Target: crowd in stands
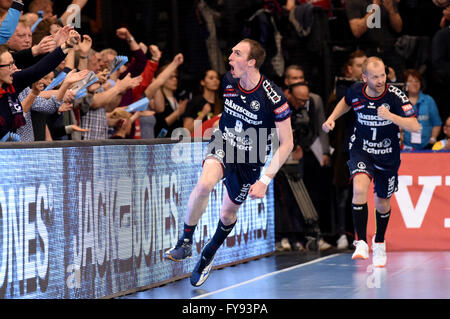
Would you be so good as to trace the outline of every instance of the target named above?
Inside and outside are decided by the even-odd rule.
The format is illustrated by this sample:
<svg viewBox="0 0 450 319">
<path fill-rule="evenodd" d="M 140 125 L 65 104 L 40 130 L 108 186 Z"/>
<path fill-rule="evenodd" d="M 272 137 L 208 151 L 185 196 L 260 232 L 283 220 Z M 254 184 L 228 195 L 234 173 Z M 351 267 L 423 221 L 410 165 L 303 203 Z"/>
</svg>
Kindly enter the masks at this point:
<svg viewBox="0 0 450 319">
<path fill-rule="evenodd" d="M 59 17 L 54 16 L 52 0 L 34 0 L 27 4 L 28 12 L 23 12 L 24 4 L 21 0 L 0 0 L 0 139 L 4 142 L 12 141 L 20 142 L 67 140 L 144 139 L 168 137 L 178 128 L 183 127 L 193 136 L 207 137 L 206 129 L 217 125 L 223 106 L 220 98 L 221 78 L 226 70 L 228 52 L 219 52 L 217 35 L 207 7 L 214 1 L 195 1 L 214 39 L 209 38 L 207 67 L 202 74 L 195 75 L 197 89 L 192 92 L 179 86 L 180 68 L 185 62 L 184 54 L 176 52 L 167 64 L 162 62 L 163 49 L 132 36 L 134 31 L 122 26 L 116 30 L 116 40 L 128 44 L 129 53 L 121 57 L 112 45 L 96 51 L 91 34 L 80 34 L 70 20 L 73 16 L 69 8 Z M 320 216 L 326 215 L 332 202 L 336 202 L 338 231 L 342 249 L 349 245 L 342 236 L 346 233 L 345 213 L 350 191 L 346 163 L 348 152 L 345 146 L 350 135 L 353 120 L 351 112 L 337 121 L 335 130 L 328 136 L 320 130 L 321 124 L 352 83 L 361 80 L 361 65 L 368 56 L 378 55 L 386 62 L 389 82 L 407 91 L 422 128 L 421 134 L 404 133 L 403 138 L 403 150 L 450 150 L 450 128 L 449 106 L 450 81 L 450 1 L 433 0 L 433 5 L 442 11 L 437 32 L 426 37 L 403 34 L 404 21 L 400 7 L 407 8 L 414 0 L 364 0 L 316 1 L 298 0 L 276 1 L 264 0 L 251 17 L 247 19 L 242 35 L 256 39 L 266 47 L 268 57 L 262 69 L 283 88 L 294 112 L 293 118 L 309 118 L 310 136 L 303 136 L 292 154 L 292 158 L 302 160 L 303 178 Z M 330 56 L 324 48 L 330 33 L 328 22 L 335 18 L 333 11 L 334 6 L 344 12 L 352 37 L 352 52 L 347 52 L 344 63 L 332 78 L 317 76 L 324 65 L 330 64 Z M 72 4 L 82 9 L 89 0 L 73 0 Z M 334 194 L 324 192 L 324 184 L 335 188 Z M 314 61 L 319 56 L 320 68 L 303 61 Z M 318 140 L 320 157 L 313 145 Z M 322 176 L 321 183 L 317 185 L 317 176 Z M 296 241 L 295 247 L 302 247 Z"/>
</svg>

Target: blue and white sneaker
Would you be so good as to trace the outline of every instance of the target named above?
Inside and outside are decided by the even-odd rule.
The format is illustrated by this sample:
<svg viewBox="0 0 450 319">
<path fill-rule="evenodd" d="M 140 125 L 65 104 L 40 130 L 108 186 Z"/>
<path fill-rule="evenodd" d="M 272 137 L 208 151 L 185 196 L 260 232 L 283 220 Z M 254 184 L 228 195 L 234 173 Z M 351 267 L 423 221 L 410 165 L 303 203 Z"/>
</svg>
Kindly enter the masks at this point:
<svg viewBox="0 0 450 319">
<path fill-rule="evenodd" d="M 192 256 L 192 243 L 187 239 L 181 239 L 177 242 L 176 246 L 168 250 L 164 253 L 164 257 L 173 261 L 178 262 L 182 261 L 183 260 Z"/>
<path fill-rule="evenodd" d="M 212 265 L 215 257 L 215 253 L 211 258 L 207 258 L 202 254 L 199 261 L 197 263 L 191 275 L 190 280 L 191 284 L 196 287 L 200 286 L 206 281 L 209 276 L 211 272 Z"/>
</svg>

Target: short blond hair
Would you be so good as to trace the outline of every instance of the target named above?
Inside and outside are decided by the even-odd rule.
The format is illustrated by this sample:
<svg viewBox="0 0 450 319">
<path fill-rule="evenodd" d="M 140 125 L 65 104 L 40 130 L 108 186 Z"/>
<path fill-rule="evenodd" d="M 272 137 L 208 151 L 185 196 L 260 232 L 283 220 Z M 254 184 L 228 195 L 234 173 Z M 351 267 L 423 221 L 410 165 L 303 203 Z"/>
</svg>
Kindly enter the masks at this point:
<svg viewBox="0 0 450 319">
<path fill-rule="evenodd" d="M 102 49 L 104 50 L 100 51 L 100 53 L 102 56 L 106 54 L 115 55 L 113 56 L 118 56 L 118 52 L 115 50 L 111 48 L 105 48 L 107 49 Z"/>
<path fill-rule="evenodd" d="M 374 56 L 368 58 L 363 62 L 362 67 L 362 72 L 365 74 L 367 74 L 367 68 L 369 64 L 376 64 L 374 65 L 380 64 L 384 65 L 384 63 L 382 59 L 378 57 Z"/>
</svg>

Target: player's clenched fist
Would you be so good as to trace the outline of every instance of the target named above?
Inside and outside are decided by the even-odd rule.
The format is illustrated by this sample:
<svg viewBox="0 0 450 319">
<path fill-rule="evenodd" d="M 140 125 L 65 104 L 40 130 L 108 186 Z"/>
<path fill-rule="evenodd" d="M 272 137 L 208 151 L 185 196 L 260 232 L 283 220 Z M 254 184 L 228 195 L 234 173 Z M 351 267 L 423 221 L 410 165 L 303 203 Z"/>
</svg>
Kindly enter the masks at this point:
<svg viewBox="0 0 450 319">
<path fill-rule="evenodd" d="M 391 112 L 385 107 L 383 106 L 381 106 L 377 108 L 377 112 L 379 117 L 385 120 L 389 120 Z"/>
<path fill-rule="evenodd" d="M 334 129 L 335 125 L 335 121 L 328 119 L 327 121 L 323 123 L 322 127 L 323 131 L 327 133 L 332 130 Z"/>
</svg>

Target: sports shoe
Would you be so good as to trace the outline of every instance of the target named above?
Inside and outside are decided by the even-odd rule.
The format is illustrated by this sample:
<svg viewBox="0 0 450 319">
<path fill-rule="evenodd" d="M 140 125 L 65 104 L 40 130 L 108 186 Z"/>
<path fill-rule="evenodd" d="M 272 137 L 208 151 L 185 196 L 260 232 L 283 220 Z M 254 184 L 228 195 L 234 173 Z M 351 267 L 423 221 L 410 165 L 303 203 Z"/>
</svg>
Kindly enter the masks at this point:
<svg viewBox="0 0 450 319">
<path fill-rule="evenodd" d="M 345 234 L 344 234 L 340 236 L 337 241 L 337 248 L 338 250 L 342 250 L 347 249 L 349 244 L 347 238 Z"/>
<path fill-rule="evenodd" d="M 360 241 L 354 241 L 353 244 L 356 248 L 352 256 L 352 259 L 356 259 L 359 258 L 364 259 L 364 260 L 369 258 L 369 248 L 368 244 L 364 241 L 362 240 L 358 240 Z"/>
<path fill-rule="evenodd" d="M 284 252 L 285 251 L 291 251 L 292 249 L 292 248 L 288 239 L 286 238 L 282 238 L 281 242 L 281 246 Z"/>
<path fill-rule="evenodd" d="M 375 243 L 375 237 L 373 237 L 372 241 L 373 259 L 373 263 L 374 267 L 385 267 L 387 261 L 386 252 L 386 246 L 385 242 L 381 243 Z"/>
<path fill-rule="evenodd" d="M 190 239 L 181 239 L 177 242 L 176 246 L 168 250 L 164 253 L 164 257 L 176 262 L 179 262 L 183 260 L 192 256 L 192 243 L 188 240 Z"/>
<path fill-rule="evenodd" d="M 325 242 L 322 238 L 318 241 L 319 250 L 322 251 L 329 249 L 332 247 L 329 243 Z"/>
<path fill-rule="evenodd" d="M 211 272 L 212 265 L 214 260 L 215 254 L 210 258 L 206 258 L 202 253 L 200 259 L 197 263 L 190 277 L 191 286 L 192 285 L 196 287 L 200 286 L 206 281 L 209 276 Z"/>
</svg>

